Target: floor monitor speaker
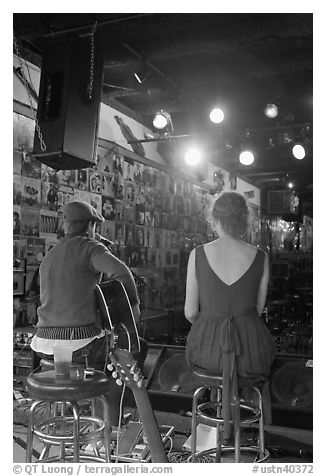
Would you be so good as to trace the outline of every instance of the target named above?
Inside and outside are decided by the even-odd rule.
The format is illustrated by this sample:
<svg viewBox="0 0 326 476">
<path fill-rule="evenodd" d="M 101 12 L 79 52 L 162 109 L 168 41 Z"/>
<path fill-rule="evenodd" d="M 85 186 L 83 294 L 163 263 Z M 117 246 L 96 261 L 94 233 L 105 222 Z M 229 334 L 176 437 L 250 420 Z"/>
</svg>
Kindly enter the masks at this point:
<svg viewBox="0 0 326 476">
<path fill-rule="evenodd" d="M 92 77 L 93 83 L 90 96 L 89 91 L 91 76 L 91 43 L 89 35 L 84 37 L 73 37 L 49 41 L 45 47 L 42 62 L 37 118 L 41 133 L 46 149 L 42 150 L 39 135 L 35 130 L 33 154 L 40 161 L 57 170 L 68 169 L 79 169 L 93 166 L 96 162 L 96 153 L 98 122 L 99 111 L 102 87 L 103 63 L 103 54 L 95 48 L 94 60 Z"/>
<path fill-rule="evenodd" d="M 281 409 L 295 410 L 307 412 L 312 412 L 313 404 L 313 375 L 312 360 L 306 356 L 302 355 L 283 354 L 279 353 L 276 357 L 271 370 L 271 379 L 270 381 L 272 405 L 276 406 Z"/>
<path fill-rule="evenodd" d="M 313 379 L 312 362 L 307 356 L 302 355 L 278 353 L 272 366 L 270 377 L 270 387 L 273 419 L 273 425 L 312 429 L 313 394 Z M 185 348 L 181 346 L 150 344 L 144 366 L 144 372 L 148 391 L 158 409 L 170 406 L 173 412 L 183 399 L 182 408 L 190 410 L 193 393 L 198 386 L 187 366 L 185 356 Z"/>
<path fill-rule="evenodd" d="M 185 348 L 181 346 L 165 345 L 151 344 L 149 348 L 147 357 L 145 361 L 144 372 L 147 379 L 147 388 L 150 393 L 165 396 L 185 397 L 192 398 L 193 392 L 198 386 L 198 382 L 196 383 L 192 374 L 187 365 L 185 355 Z"/>
</svg>

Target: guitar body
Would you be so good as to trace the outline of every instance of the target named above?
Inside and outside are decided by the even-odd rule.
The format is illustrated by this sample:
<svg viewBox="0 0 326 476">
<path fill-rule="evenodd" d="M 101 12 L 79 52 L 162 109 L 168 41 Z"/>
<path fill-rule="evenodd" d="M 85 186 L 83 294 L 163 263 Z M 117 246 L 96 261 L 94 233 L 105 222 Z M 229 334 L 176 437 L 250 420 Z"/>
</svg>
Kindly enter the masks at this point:
<svg viewBox="0 0 326 476">
<path fill-rule="evenodd" d="M 118 336 L 118 343 L 119 347 L 134 352 L 140 352 L 140 345 L 138 332 L 132 309 L 130 303 L 125 287 L 120 281 L 113 279 L 96 285 L 95 292 L 98 307 L 100 311 L 102 328 L 110 330 L 114 329 L 115 332 Z"/>
</svg>

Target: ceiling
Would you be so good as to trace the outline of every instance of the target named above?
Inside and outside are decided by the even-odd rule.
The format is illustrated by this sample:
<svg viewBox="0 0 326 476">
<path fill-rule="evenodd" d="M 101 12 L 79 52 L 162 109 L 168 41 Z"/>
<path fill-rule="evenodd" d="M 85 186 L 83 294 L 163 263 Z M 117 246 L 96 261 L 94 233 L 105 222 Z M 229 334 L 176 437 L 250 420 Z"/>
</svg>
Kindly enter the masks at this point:
<svg viewBox="0 0 326 476">
<path fill-rule="evenodd" d="M 296 190 L 305 201 L 312 204 L 313 161 L 312 157 L 313 103 L 313 31 L 312 14 L 290 13 L 247 14 L 191 13 L 121 14 L 75 13 L 51 14 L 47 13 L 25 14 L 16 13 L 14 17 L 14 33 L 21 43 L 24 58 L 40 64 L 43 50 L 47 42 L 55 38 L 89 33 L 96 21 L 96 48 L 104 51 L 105 59 L 102 101 L 134 116 L 150 127 L 153 114 L 160 109 L 166 109 L 171 115 L 175 135 L 191 134 L 191 140 L 196 140 L 204 149 L 207 161 L 238 174 L 261 189 L 285 189 L 289 178 L 294 181 Z M 246 143 L 255 149 L 255 162 L 250 166 L 242 166 L 238 160 L 239 151 Z M 302 160 L 296 160 L 291 153 L 292 144 L 299 139 L 307 145 L 307 156 Z M 209 111 L 215 105 L 222 107 L 226 116 L 222 124 L 217 125 L 209 122 Z M 264 106 L 271 102 L 277 104 L 280 113 L 276 119 L 267 119 L 264 114 Z M 133 73 L 146 69 L 150 74 L 141 85 L 136 80 Z"/>
</svg>

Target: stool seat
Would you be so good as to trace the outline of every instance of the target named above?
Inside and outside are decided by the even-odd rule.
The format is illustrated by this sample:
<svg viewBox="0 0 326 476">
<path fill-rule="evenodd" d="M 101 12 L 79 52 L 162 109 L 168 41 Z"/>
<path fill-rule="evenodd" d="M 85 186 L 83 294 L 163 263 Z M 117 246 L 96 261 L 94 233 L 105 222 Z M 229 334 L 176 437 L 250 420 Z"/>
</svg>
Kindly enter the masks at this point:
<svg viewBox="0 0 326 476">
<path fill-rule="evenodd" d="M 192 374 L 194 375 L 195 379 L 195 381 L 202 385 L 204 385 L 208 387 L 214 387 L 222 385 L 223 381 L 223 376 L 221 375 L 217 375 L 216 372 L 200 368 L 201 367 L 194 366 L 192 363 L 191 368 Z"/>
<path fill-rule="evenodd" d="M 27 388 L 31 397 L 39 400 L 52 401 L 75 401 L 85 399 L 91 399 L 99 395 L 103 395 L 109 392 L 110 388 L 110 382 L 105 373 L 95 370 L 93 374 L 86 377 L 84 369 L 71 368 L 69 377 L 61 376 L 57 376 L 53 370 L 37 373 L 31 373 L 27 379 Z"/>
</svg>

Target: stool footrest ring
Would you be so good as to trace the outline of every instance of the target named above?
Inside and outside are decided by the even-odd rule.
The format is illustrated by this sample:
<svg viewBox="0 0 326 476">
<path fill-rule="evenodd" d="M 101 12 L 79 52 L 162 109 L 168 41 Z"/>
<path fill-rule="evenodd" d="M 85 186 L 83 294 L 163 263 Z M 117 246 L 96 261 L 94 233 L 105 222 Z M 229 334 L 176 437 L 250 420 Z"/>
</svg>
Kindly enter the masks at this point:
<svg viewBox="0 0 326 476">
<path fill-rule="evenodd" d="M 73 417 L 68 416 L 63 418 L 64 417 L 53 417 L 42 421 L 41 423 L 34 425 L 33 430 L 34 435 L 43 443 L 49 443 L 53 445 L 59 445 L 63 442 L 68 445 L 74 445 L 73 425 L 74 421 Z M 105 424 L 102 420 L 94 417 L 86 417 L 80 416 L 80 428 L 92 425 L 94 428 L 87 432 L 80 432 L 79 441 L 80 445 L 86 445 L 94 440 L 104 437 Z M 47 428 L 45 428 L 51 426 L 51 430 L 54 434 L 49 434 Z M 65 428 L 63 433 L 56 432 L 56 430 L 60 431 L 61 427 Z"/>
<path fill-rule="evenodd" d="M 74 456 L 72 455 L 67 455 L 66 453 L 64 460 L 65 461 L 62 461 L 62 460 L 59 455 L 50 457 L 44 458 L 38 461 L 38 462 L 42 463 L 46 463 L 63 462 L 70 461 L 73 462 Z M 103 458 L 91 455 L 89 453 L 85 454 L 84 454 L 81 450 L 79 460 L 80 458 L 80 462 L 87 462 L 89 461 L 101 463 L 106 463 L 106 462 L 105 458 Z"/>
<path fill-rule="evenodd" d="M 268 462 L 270 455 L 269 451 L 265 448 L 264 451 L 263 457 L 259 458 L 259 449 L 258 447 L 246 446 L 241 446 L 240 449 L 241 452 L 248 452 L 258 454 L 253 462 L 254 463 L 263 463 Z M 211 455 L 213 459 L 215 457 L 214 453 L 216 453 L 216 448 L 214 447 L 212 448 L 200 451 L 195 453 L 195 457 L 198 458 L 198 457 Z M 222 446 L 221 449 L 221 453 L 233 452 L 235 451 L 235 447 L 233 446 Z M 187 463 L 191 463 L 194 455 L 190 455 L 188 459 L 187 458 Z"/>
<path fill-rule="evenodd" d="M 222 416 L 210 416 L 204 411 L 210 410 L 214 410 L 221 409 L 222 405 L 220 402 L 204 402 L 206 403 L 199 404 L 197 408 L 196 414 L 200 422 L 206 424 L 210 426 L 216 426 L 217 421 L 223 424 L 224 420 Z M 250 407 L 244 404 L 240 404 L 240 413 L 242 409 L 250 414 L 241 418 L 241 413 L 240 416 L 240 425 L 252 423 L 257 422 L 261 417 L 261 413 L 259 409 L 254 407 Z M 232 421 L 229 422 L 232 423 Z"/>
</svg>

